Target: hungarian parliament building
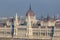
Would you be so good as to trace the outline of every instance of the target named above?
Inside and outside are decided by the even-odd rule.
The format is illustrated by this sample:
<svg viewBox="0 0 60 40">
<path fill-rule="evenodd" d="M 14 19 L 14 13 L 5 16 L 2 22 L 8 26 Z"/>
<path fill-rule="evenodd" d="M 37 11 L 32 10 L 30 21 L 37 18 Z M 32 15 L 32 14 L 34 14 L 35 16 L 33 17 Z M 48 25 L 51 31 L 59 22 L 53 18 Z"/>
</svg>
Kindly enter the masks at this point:
<svg viewBox="0 0 60 40">
<path fill-rule="evenodd" d="M 55 15 L 53 18 L 48 15 L 47 16 L 46 18 L 42 16 L 41 15 L 41 19 L 37 19 L 36 15 L 35 14 L 32 10 L 31 7 L 30 7 L 26 14 L 25 19 L 24 19 L 17 15 L 17 14 L 16 12 L 16 16 L 12 17 L 8 17 L 5 19 L 6 18 L 0 19 L 0 38 L 18 38 L 28 40 L 60 40 L 60 20 L 55 17 Z"/>
</svg>

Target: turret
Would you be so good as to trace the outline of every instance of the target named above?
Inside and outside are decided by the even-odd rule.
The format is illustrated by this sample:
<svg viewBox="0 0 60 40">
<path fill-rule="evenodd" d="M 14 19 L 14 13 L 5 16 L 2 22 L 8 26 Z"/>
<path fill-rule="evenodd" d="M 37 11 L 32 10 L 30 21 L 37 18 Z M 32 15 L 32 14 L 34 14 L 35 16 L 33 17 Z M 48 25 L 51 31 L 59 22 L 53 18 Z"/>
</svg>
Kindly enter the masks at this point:
<svg viewBox="0 0 60 40">
<path fill-rule="evenodd" d="M 15 18 L 14 22 L 15 30 L 14 28 L 15 34 L 17 37 L 18 30 L 19 29 L 17 29 L 19 25 L 18 21 L 18 17 L 17 12 Z"/>
</svg>

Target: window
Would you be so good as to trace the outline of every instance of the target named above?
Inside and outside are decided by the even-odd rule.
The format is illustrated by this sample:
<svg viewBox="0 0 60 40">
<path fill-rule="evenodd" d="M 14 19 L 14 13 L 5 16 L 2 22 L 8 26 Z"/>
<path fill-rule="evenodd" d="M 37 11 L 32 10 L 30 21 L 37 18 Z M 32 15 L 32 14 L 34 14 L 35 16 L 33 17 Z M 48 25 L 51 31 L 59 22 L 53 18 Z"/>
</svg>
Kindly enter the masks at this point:
<svg viewBox="0 0 60 40">
<path fill-rule="evenodd" d="M 7 34 L 11 34 L 11 32 L 7 32 Z"/>
<path fill-rule="evenodd" d="M 0 31 L 0 34 L 4 34 L 4 32 L 2 31 Z"/>
<path fill-rule="evenodd" d="M 45 26 L 41 26 L 41 28 L 45 28 Z"/>
<path fill-rule="evenodd" d="M 45 36 L 45 33 L 43 32 L 40 34 L 43 36 Z"/>
</svg>

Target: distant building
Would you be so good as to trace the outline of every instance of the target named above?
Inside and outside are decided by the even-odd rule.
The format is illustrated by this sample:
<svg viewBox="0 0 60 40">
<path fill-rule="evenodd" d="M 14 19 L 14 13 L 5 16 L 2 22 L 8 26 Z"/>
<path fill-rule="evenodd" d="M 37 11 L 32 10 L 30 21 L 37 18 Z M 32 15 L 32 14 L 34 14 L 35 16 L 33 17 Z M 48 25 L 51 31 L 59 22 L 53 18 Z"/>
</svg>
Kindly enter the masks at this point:
<svg viewBox="0 0 60 40">
<path fill-rule="evenodd" d="M 60 20 L 56 19 L 55 20 L 55 16 L 54 18 L 50 18 L 50 16 L 45 17 L 47 18 L 41 17 L 41 20 L 38 20 L 36 17 L 35 13 L 32 11 L 31 6 L 30 4 L 30 7 L 26 14 L 26 19 L 23 20 L 21 19 L 20 18 L 17 14 L 17 12 L 15 17 L 5 19 L 5 21 L 4 22 L 0 21 L 0 37 L 12 38 L 12 35 L 13 37 L 14 38 L 18 38 L 29 39 L 33 39 L 36 40 L 34 39 L 39 40 L 37 39 L 42 40 L 60 40 Z M 13 18 L 13 23 L 12 21 Z M 13 35 L 12 34 L 13 32 Z"/>
</svg>

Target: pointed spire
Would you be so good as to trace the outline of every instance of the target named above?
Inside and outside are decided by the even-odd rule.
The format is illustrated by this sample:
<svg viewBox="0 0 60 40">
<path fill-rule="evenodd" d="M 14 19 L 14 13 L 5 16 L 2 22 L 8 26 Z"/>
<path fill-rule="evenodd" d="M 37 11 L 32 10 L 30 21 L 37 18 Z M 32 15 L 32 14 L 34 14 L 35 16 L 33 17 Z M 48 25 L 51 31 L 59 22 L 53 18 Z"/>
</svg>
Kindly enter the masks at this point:
<svg viewBox="0 0 60 40">
<path fill-rule="evenodd" d="M 29 8 L 30 6 L 29 10 L 31 10 L 31 3 L 30 5 Z"/>
<path fill-rule="evenodd" d="M 57 14 L 57 19 L 59 19 L 59 14 Z"/>
<path fill-rule="evenodd" d="M 44 18 L 43 14 L 42 16 L 41 14 L 41 20 L 45 19 Z"/>
<path fill-rule="evenodd" d="M 47 20 L 51 19 L 50 18 L 49 14 L 47 14 Z"/>
<path fill-rule="evenodd" d="M 56 17 L 54 13 L 54 20 L 56 20 Z"/>
<path fill-rule="evenodd" d="M 18 16 L 16 12 L 16 21 L 18 18 Z"/>
</svg>

